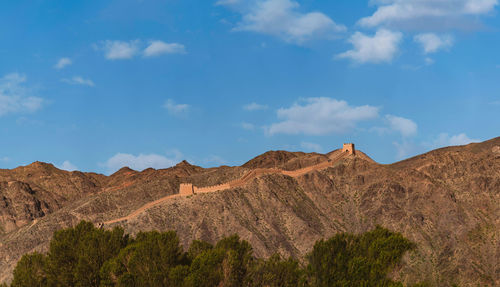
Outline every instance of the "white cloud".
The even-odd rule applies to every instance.
[[[10,161],[10,158],[8,157],[0,157],[0,161],[2,162],[6,162]]]
[[[216,155],[210,155],[210,156],[204,159],[203,162],[205,164],[226,165],[227,163],[227,161],[221,157]]]
[[[166,43],[162,41],[157,40],[155,41],[151,41],[149,45],[149,46],[144,49],[143,53],[145,57],[149,57],[158,56],[164,54],[181,54],[186,53],[184,45],[177,43]]]
[[[242,124],[241,122],[241,127],[246,130],[254,130],[255,128],[255,126],[253,124],[244,122]]]
[[[102,49],[104,50],[106,59],[110,60],[129,59],[133,57],[138,54],[140,41],[136,40],[126,42],[124,41],[110,40],[106,40],[103,44]]]
[[[303,13],[298,11],[300,4],[292,0],[259,0],[257,1],[251,1],[239,10],[242,15],[242,20],[235,29],[237,31],[249,31],[276,36],[285,40],[285,41],[299,44],[317,38],[328,37],[334,34],[345,31],[347,27],[335,23],[331,18],[320,12],[315,12]],[[241,1],[222,0],[217,2],[218,5],[235,6]]]
[[[56,167],[60,169],[62,170],[71,171],[79,170],[78,169],[78,167],[77,167],[69,161],[65,161],[60,165]]]
[[[432,23],[436,26],[448,25],[451,21],[456,21],[464,17],[482,15],[492,12],[498,3],[498,0],[400,0],[376,0],[371,2],[378,6],[374,14],[368,17],[363,18],[358,21],[358,24],[365,27],[374,27],[383,25],[414,26],[428,25],[428,23]]]
[[[415,142],[411,141],[406,138],[403,139],[402,142],[393,142],[397,152],[396,159],[400,160],[408,157],[417,155],[423,152],[443,147],[449,146],[464,145],[475,142],[481,142],[477,139],[472,139],[468,137],[465,133],[462,133],[450,136],[449,134],[445,133],[440,133],[436,138],[429,142]]]
[[[400,133],[401,133],[402,136],[406,137],[413,136],[417,134],[417,124],[411,120],[401,117],[390,115],[386,115],[385,117],[389,124],[390,128],[391,129]]]
[[[98,45],[94,45],[95,50],[103,50],[105,54],[105,58],[109,60],[130,59],[142,53],[143,57],[153,57],[165,54],[181,54],[186,53],[185,46],[178,43],[167,43],[160,40],[152,40],[145,48],[144,41],[138,40],[127,41],[107,40]]]
[[[344,132],[355,127],[357,122],[373,119],[378,117],[378,108],[367,105],[355,107],[349,106],[347,102],[325,97],[307,98],[298,103],[293,104],[290,108],[282,108],[277,111],[277,116],[281,121],[266,128],[267,133],[271,135],[278,134],[298,134],[321,135]]]
[[[0,116],[16,113],[31,113],[37,111],[43,106],[44,100],[38,97],[30,96],[29,97],[30,91],[22,84],[26,82],[26,76],[15,73],[12,73],[0,78]]]
[[[91,87],[94,87],[95,85],[93,81],[89,79],[85,79],[80,76],[75,76],[70,79],[61,79],[61,81],[69,84],[76,85],[83,85]]]
[[[108,159],[105,163],[100,165],[106,168],[109,173],[113,173],[123,167],[128,167],[135,170],[141,171],[148,168],[153,168],[158,169],[163,168],[167,168],[172,166],[179,162],[179,155],[175,155],[172,159],[165,156],[156,154],[142,154],[136,155],[124,153],[117,153],[112,157]]]
[[[433,142],[431,145],[434,148],[449,146],[464,145],[474,142],[479,142],[482,140],[469,138],[465,133],[462,133],[455,135],[450,136],[449,134],[445,133],[441,133]]]
[[[383,29],[379,29],[375,35],[371,37],[359,32],[352,35],[348,41],[353,44],[353,49],[337,55],[336,58],[347,58],[359,63],[372,63],[391,62],[399,50],[399,45],[402,39],[402,33]]]
[[[188,111],[190,107],[190,105],[186,104],[176,104],[174,100],[170,99],[168,99],[164,104],[163,106],[166,110],[167,108],[168,113],[172,115],[179,115]]]
[[[72,60],[70,58],[62,57],[64,58],[60,58],[56,64],[54,66],[55,69],[62,69],[66,67],[67,66],[72,64]]]
[[[322,152],[323,148],[319,144],[308,142],[301,142],[301,147],[307,151],[311,151],[318,152],[318,153]]]
[[[396,159],[400,160],[411,156],[414,156],[422,152],[424,149],[420,144],[416,144],[410,141],[404,140],[401,143],[397,142],[392,142],[395,147],[397,152],[396,157]]]
[[[251,111],[261,110],[265,110],[269,107],[267,105],[263,105],[253,102],[244,106],[243,107],[244,110]]]
[[[437,35],[433,33],[423,33],[415,36],[414,41],[420,44],[425,54],[434,53],[440,50],[445,50],[449,48],[453,45],[453,37],[450,35]]]

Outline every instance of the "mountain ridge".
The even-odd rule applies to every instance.
[[[191,239],[201,239],[213,242],[225,235],[236,233],[252,243],[258,256],[267,256],[274,252],[301,257],[309,251],[314,241],[344,231],[360,233],[378,224],[402,233],[419,244],[419,250],[407,258],[395,276],[408,283],[426,280],[436,286],[445,286],[457,283],[499,284],[499,267],[494,264],[500,260],[499,243],[500,137],[482,143],[439,149],[389,165],[378,164],[359,151],[357,156],[347,158],[324,170],[316,170],[295,178],[280,174],[269,174],[253,179],[245,186],[218,192],[168,200],[128,221],[119,223],[128,232],[156,229],[162,230],[176,229],[185,247]],[[200,186],[214,185],[239,178],[247,172],[260,166],[293,170],[326,159],[328,154],[277,152],[265,153],[240,166],[211,168],[206,169],[183,162],[167,169],[137,171],[122,169],[109,176],[87,173],[62,171],[49,164],[35,163],[27,167],[0,171],[0,191],[4,198],[14,198],[0,205],[1,226],[5,229],[0,235],[1,272],[0,280],[10,280],[12,268],[19,256],[26,252],[46,250],[48,241],[54,230],[73,225],[82,219],[97,223],[125,216],[144,205],[165,196],[177,194],[180,183],[190,183]],[[17,216],[14,223],[6,224],[9,215]],[[17,201],[31,203],[25,204],[16,205]]]

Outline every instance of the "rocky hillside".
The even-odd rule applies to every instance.
[[[115,223],[106,227],[121,225],[130,233],[154,229],[162,230],[175,229],[186,246],[193,238],[214,242],[224,236],[236,233],[253,244],[256,256],[267,256],[276,252],[301,258],[310,251],[315,241],[342,231],[359,233],[369,230],[378,224],[403,234],[418,244],[418,250],[407,255],[394,277],[409,283],[425,280],[435,286],[449,286],[455,282],[461,286],[500,285],[500,180],[500,137],[482,143],[440,149],[403,161],[389,165],[379,165],[360,152],[344,158],[330,167],[295,178],[279,174],[269,174],[254,179],[244,187],[186,197],[175,197],[144,211],[127,221]],[[149,169],[139,172],[124,168],[110,176],[87,173],[62,171],[49,164],[38,163],[10,170],[0,170],[0,282],[10,280],[13,267],[22,254],[36,250],[45,251],[54,230],[72,225],[83,219],[99,223],[126,216],[146,204],[170,194],[177,194],[179,183],[193,183],[198,186],[214,185],[237,179],[254,168],[277,168],[293,170],[309,166],[327,160],[329,155],[285,152],[266,152],[240,167],[224,167],[205,169],[182,162],[172,168],[161,170]]]

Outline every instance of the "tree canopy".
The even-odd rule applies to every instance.
[[[359,235],[340,233],[329,239],[318,241],[302,263],[293,258],[282,258],[278,253],[264,260],[254,257],[251,244],[235,235],[223,238],[214,245],[200,240],[194,240],[185,253],[176,233],[172,231],[162,232],[154,231],[138,233],[134,238],[124,233],[123,229],[119,227],[109,230],[96,228],[92,223],[82,221],[77,226],[61,230],[55,232],[47,254],[35,253],[24,255],[15,268],[11,287],[38,286],[181,286],[189,287],[218,286],[378,286],[403,286],[401,282],[392,281],[387,275],[400,261],[404,253],[414,248],[414,244],[399,234],[380,227]]]

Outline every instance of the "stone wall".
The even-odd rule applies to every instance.
[[[205,193],[219,191],[227,189],[231,188],[229,187],[231,186],[227,183],[223,184],[221,184],[212,186],[204,187],[198,188],[200,187],[194,187],[194,192],[195,194],[200,193]]]
[[[312,171],[326,168],[332,165],[346,155],[354,154],[354,144],[348,143],[343,145],[342,152],[336,156],[331,158],[328,160],[315,165],[291,171],[282,170],[274,168],[258,168],[251,170],[241,177],[241,178],[227,182],[222,184],[204,187],[197,187],[188,183],[184,183],[180,185],[179,195],[188,195],[200,193],[206,193],[220,191],[232,188],[240,187],[246,184],[253,179],[266,174],[281,174],[292,177],[297,177],[303,175]]]

